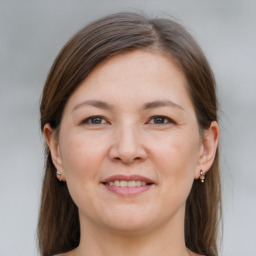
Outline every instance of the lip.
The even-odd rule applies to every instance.
[[[101,182],[102,183],[112,182],[116,180],[132,181],[137,180],[147,182],[145,183],[155,184],[155,182],[148,178],[140,175],[115,175],[111,176]]]
[[[149,190],[151,188],[155,185],[155,182],[148,178],[140,175],[128,175],[130,176],[124,175],[115,175],[110,177],[109,177],[101,182],[101,183],[107,190],[112,192],[120,196],[135,196]],[[143,181],[147,183],[148,184],[144,186],[134,187],[122,187],[110,186],[109,184],[105,184],[110,182],[117,181],[115,180],[132,181]]]

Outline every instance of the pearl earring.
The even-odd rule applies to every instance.
[[[59,181],[62,181],[61,176],[62,176],[62,172],[58,171],[56,173],[57,175],[57,179],[58,177]]]
[[[200,178],[199,176],[201,183],[204,183],[205,181],[205,174],[202,169],[201,171],[200,169]]]

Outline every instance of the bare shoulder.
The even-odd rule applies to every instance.
[[[56,255],[52,255],[55,256],[74,256],[74,251],[76,250],[74,250],[64,253]]]
[[[207,255],[203,255],[195,253],[191,251],[189,251],[191,256],[205,256]]]

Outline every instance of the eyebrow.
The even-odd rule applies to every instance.
[[[181,109],[182,110],[183,110],[185,109],[176,103],[172,101],[168,100],[157,100],[159,101],[155,101],[144,104],[143,109],[150,109],[160,107],[169,106]]]
[[[89,100],[85,101],[81,103],[80,103],[73,108],[72,112],[79,108],[80,107],[86,105],[96,107],[102,109],[110,110],[113,109],[113,106],[105,102],[96,100]]]
[[[146,110],[161,107],[169,106],[174,107],[179,109],[184,110],[181,106],[174,102],[169,100],[156,100],[158,101],[149,102],[144,104],[142,108],[144,110]],[[111,110],[115,107],[105,102],[97,100],[88,100],[78,104],[73,108],[72,112],[84,105],[92,106],[98,108],[107,110]]]

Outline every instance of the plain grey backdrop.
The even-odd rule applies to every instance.
[[[69,1],[65,0],[47,1],[0,1],[0,154],[1,158],[0,183],[0,256],[21,256],[38,255],[36,241],[36,229],[43,169],[43,141],[39,127],[39,110],[40,95],[49,69],[60,49],[73,34],[89,22],[104,15],[119,11],[141,10],[150,15],[174,16],[178,22],[186,26],[202,47],[215,73],[218,86],[218,92],[221,108],[220,115],[221,137],[221,167],[222,171],[224,224],[222,256],[256,256],[256,170],[255,166],[256,152],[256,17],[256,1],[246,0],[158,0],[125,1],[119,0],[97,1],[81,0]]]

